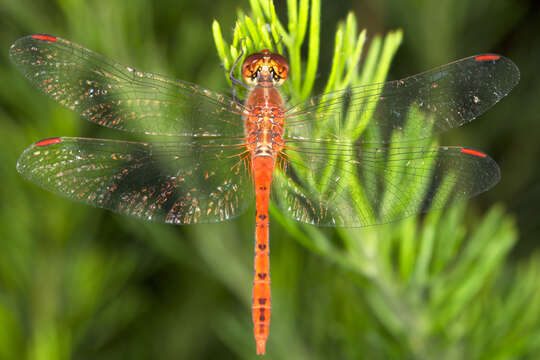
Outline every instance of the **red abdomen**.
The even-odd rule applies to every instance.
[[[254,332],[257,348],[257,354],[264,354],[269,331],[271,306],[269,243],[269,201],[272,178],[276,159],[283,147],[283,101],[278,91],[272,87],[257,86],[250,94],[246,102],[246,106],[251,112],[247,114],[246,123],[247,147],[250,152],[256,199],[256,216],[254,273],[253,288],[252,313]]]

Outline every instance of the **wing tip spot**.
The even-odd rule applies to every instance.
[[[51,145],[59,143],[63,140],[62,139],[58,137],[52,137],[54,138],[49,138],[43,139],[35,143],[34,146],[42,147]]]
[[[475,61],[479,62],[486,61],[495,61],[500,59],[501,57],[501,56],[493,54],[483,54],[475,57]]]
[[[57,40],[58,39],[54,36],[46,34],[33,34],[35,35],[31,35],[32,39],[40,40],[45,41],[52,42],[56,42]]]
[[[461,153],[474,156],[484,158],[488,156],[484,153],[473,149],[465,148],[461,148]]]

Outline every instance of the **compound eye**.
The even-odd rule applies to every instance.
[[[274,85],[275,86],[279,86],[283,85],[284,81],[285,83],[285,78],[277,77],[276,79],[275,77],[273,81]]]
[[[268,50],[264,50],[259,53],[255,53],[247,56],[242,65],[242,77],[247,84],[251,86],[256,86],[261,72],[264,68],[268,69],[272,77],[273,83],[278,86],[282,84],[287,79],[289,68],[287,60],[281,55],[272,53]]]
[[[285,81],[287,79],[288,75],[289,68],[288,61],[282,56],[278,54],[271,54],[271,59],[273,64],[273,68],[275,75],[276,76],[281,80]]]
[[[247,56],[243,63],[242,68],[242,76],[246,83],[253,85],[257,78],[258,74],[260,70],[260,63],[262,60],[264,55],[261,53],[255,53]]]

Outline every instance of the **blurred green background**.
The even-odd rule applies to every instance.
[[[267,358],[286,359],[539,359],[540,355],[540,268],[538,211],[540,199],[540,118],[539,111],[540,7],[536,0],[423,0],[324,1],[323,5],[320,79],[330,67],[335,25],[352,10],[369,36],[401,27],[405,37],[391,68],[389,78],[396,79],[481,52],[496,52],[511,58],[521,70],[521,82],[510,95],[473,123],[445,134],[440,143],[482,149],[500,164],[503,179],[495,188],[463,205],[427,216],[423,221],[415,218],[387,226],[354,231],[323,231],[297,226],[284,220],[271,222],[272,251],[273,313]],[[231,33],[238,7],[250,13],[248,1],[147,1],[0,0],[0,80],[0,184],[0,359],[220,359],[255,358],[250,312],[254,225],[251,211],[230,223],[180,227],[146,223],[67,201],[24,181],[15,171],[16,158],[30,144],[45,137],[68,136],[122,138],[121,134],[87,123],[33,89],[8,60],[9,45],[21,36],[38,32],[61,36],[130,66],[173,76],[217,90],[228,91],[211,36],[211,20],[218,19],[226,38]],[[287,5],[275,2],[285,18]]]

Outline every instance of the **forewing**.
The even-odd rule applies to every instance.
[[[17,167],[20,174],[30,181],[52,192],[83,203],[142,219],[164,223],[183,224],[219,222],[238,216],[252,203],[253,187],[242,153],[242,144],[231,141],[199,138],[187,143],[172,142],[160,143],[149,143],[62,137],[42,140],[27,148],[18,160]]]
[[[414,147],[375,147],[333,142],[319,142],[299,141],[288,144],[274,180],[274,200],[283,211],[296,220],[320,226],[361,227],[386,223],[434,209],[440,209],[457,200],[469,198],[487,190],[499,181],[500,175],[498,165],[484,153],[470,149],[459,147],[418,146]]]
[[[10,58],[32,84],[59,103],[97,124],[116,129],[139,133],[181,136],[244,136],[241,117],[243,106],[223,95],[190,83],[151,73],[146,73],[120,64],[83,47],[58,37],[37,34],[24,37],[16,41],[10,48]]]
[[[520,74],[516,64],[503,56],[488,54],[465,58],[429,71],[400,80],[351,88],[314,97],[289,109],[286,113],[287,120],[286,137],[294,139],[335,139],[344,138],[365,143],[388,143],[395,132],[402,132],[407,121],[410,130],[404,140],[412,140],[426,138],[471,121],[491,107],[507,94],[518,83]]]

